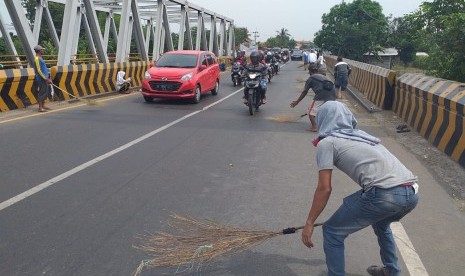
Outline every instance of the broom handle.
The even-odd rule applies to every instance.
[[[65,90],[59,87],[53,83],[51,83],[52,86],[57,88],[61,91],[65,93],[74,98],[78,98]]]
[[[296,232],[296,231],[304,228],[306,226],[301,226],[297,227],[293,227],[287,228],[282,230],[282,234],[292,234]],[[324,224],[322,223],[316,223],[315,222],[314,227],[322,226]]]

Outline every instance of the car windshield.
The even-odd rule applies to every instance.
[[[160,67],[181,68],[192,68],[196,67],[197,63],[197,55],[191,54],[166,54],[162,56],[161,56],[159,60],[156,62],[155,67]]]

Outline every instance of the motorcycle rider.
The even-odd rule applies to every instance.
[[[234,60],[235,63],[239,63],[241,66],[245,66],[247,62],[246,60],[245,51],[239,51],[235,59]]]
[[[261,74],[262,78],[261,83],[259,86],[259,88],[262,104],[266,104],[266,86],[267,70],[267,66],[261,62],[263,58],[261,54],[257,51],[252,51],[250,55],[250,61],[252,62],[244,66],[244,70],[243,72],[245,77],[250,72],[256,72]],[[247,94],[248,95],[246,88],[244,88],[244,104],[248,104]]]
[[[270,64],[274,61],[274,57],[271,51],[268,51],[266,54],[265,58],[265,62]]]

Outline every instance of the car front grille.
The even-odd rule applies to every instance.
[[[178,82],[160,81],[150,81],[149,84],[152,90],[168,92],[172,91],[173,92],[177,92],[179,89],[181,85],[182,84]]]

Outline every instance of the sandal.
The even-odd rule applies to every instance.
[[[39,109],[38,112],[47,112],[47,109],[43,108],[41,109]]]
[[[402,133],[411,131],[410,130],[410,129],[406,127],[407,128],[402,128],[398,130],[397,129],[397,133]]]

